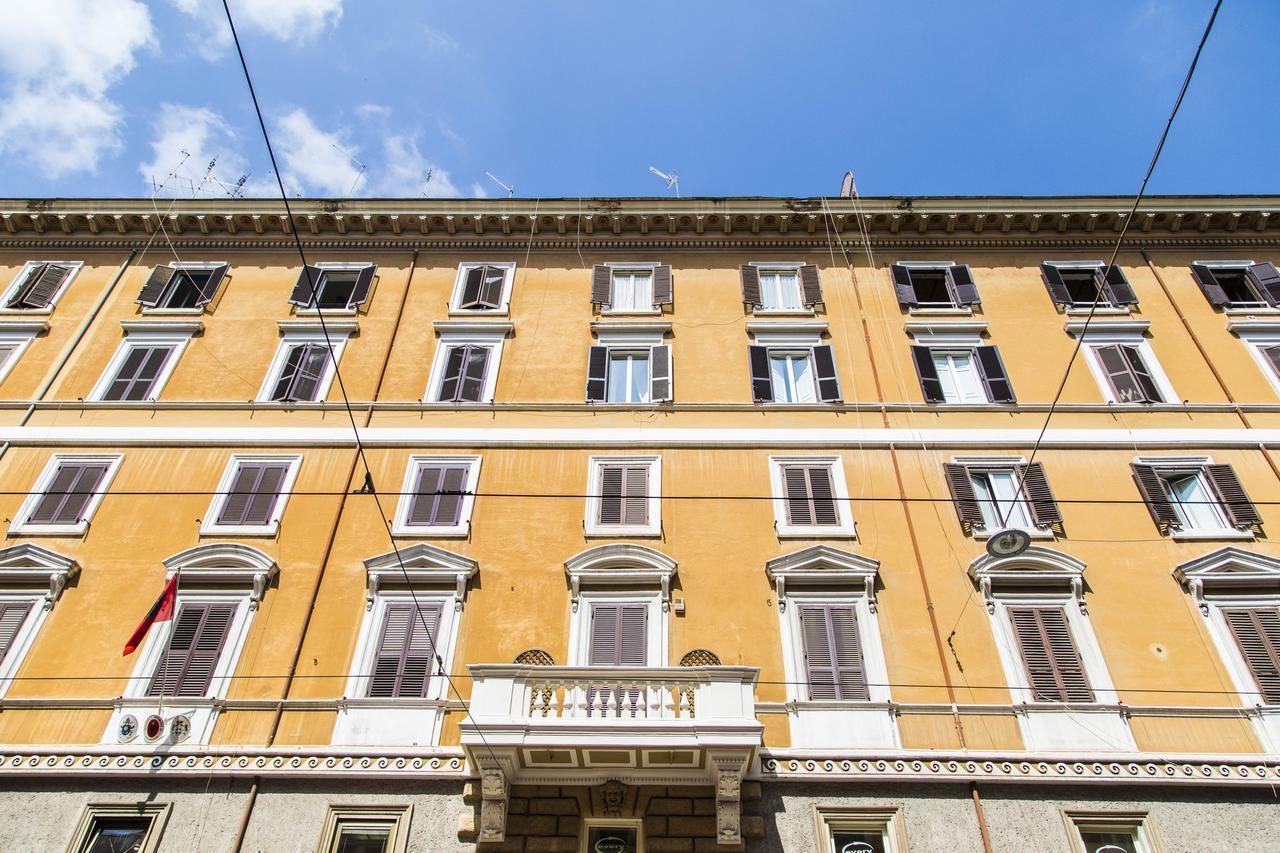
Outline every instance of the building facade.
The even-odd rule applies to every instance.
[[[1165,197],[1145,200],[1108,269],[1130,202],[1114,198],[651,199],[295,202],[228,201],[0,201],[0,659],[0,850],[589,851],[1272,850],[1280,833],[1280,551],[1268,539],[1280,529],[1280,197]],[[130,655],[120,649],[167,582],[176,577],[176,608]],[[986,540],[1006,527],[1027,531],[1032,545],[1016,556],[991,556]]]

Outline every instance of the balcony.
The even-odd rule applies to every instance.
[[[719,666],[676,668],[580,667],[502,665],[471,665],[470,716],[460,724],[461,742],[481,777],[482,804],[480,841],[502,841],[507,791],[510,784],[596,785],[611,780],[632,784],[714,784],[719,802],[718,831],[722,843],[738,843],[738,787],[761,744],[762,726],[755,717],[754,686],[759,673],[756,668]]]

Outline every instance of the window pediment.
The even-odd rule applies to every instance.
[[[453,585],[455,610],[461,610],[465,599],[468,580],[478,572],[478,563],[474,560],[427,543],[420,542],[364,561],[367,577],[367,609],[372,607],[379,589],[392,585],[429,586]]]
[[[775,585],[779,610],[785,610],[785,587],[805,584],[846,586],[863,589],[872,613],[876,610],[875,585],[880,565],[879,561],[851,552],[824,545],[816,545],[768,561],[765,566],[767,576]]]
[[[29,586],[49,586],[44,598],[44,609],[51,609],[67,584],[79,574],[80,568],[76,561],[33,543],[23,543],[0,550],[0,585]]]
[[[968,574],[979,587],[989,612],[994,612],[999,587],[1041,587],[1048,591],[1067,591],[1075,599],[1082,613],[1086,611],[1083,589],[1085,563],[1077,558],[1050,548],[1033,545],[1017,556],[997,558],[985,553],[970,564]]]
[[[239,543],[224,542],[195,546],[162,561],[169,572],[180,572],[179,589],[186,583],[216,586],[246,586],[251,589],[249,608],[256,609],[268,585],[278,572],[279,567],[271,556],[256,548]]]
[[[582,551],[565,562],[565,569],[571,585],[572,608],[577,611],[582,583],[605,585],[655,585],[661,588],[663,610],[668,610],[670,597],[670,581],[677,569],[677,562],[667,555],[646,546],[627,543],[611,543]]]
[[[1173,575],[1195,599],[1203,614],[1207,616],[1210,611],[1205,596],[1235,591],[1269,589],[1280,594],[1280,559],[1228,546],[1181,564],[1173,570]]]

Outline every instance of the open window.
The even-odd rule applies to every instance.
[[[989,403],[1005,404],[1016,402],[1012,384],[997,346],[981,343],[986,331],[986,322],[975,321],[931,323],[927,321],[907,322],[906,331],[916,340],[910,351],[925,402],[934,403],[979,405]]]
[[[915,310],[964,309],[980,303],[978,291],[969,266],[951,263],[917,262],[904,262],[891,265],[891,276],[900,306]]]
[[[748,348],[748,361],[753,401],[759,403],[777,403],[806,404],[839,402],[842,397],[835,361],[834,348],[821,342],[827,324],[809,321],[798,323],[763,322],[748,324],[748,330],[755,340]]]
[[[1215,307],[1230,309],[1270,308],[1280,305],[1280,272],[1272,262],[1256,263],[1248,260],[1234,261],[1209,261],[1202,260],[1191,263],[1192,276],[1210,304]]]
[[[493,401],[504,341],[513,329],[509,323],[469,323],[453,321],[442,321],[435,324],[438,338],[425,401],[447,403],[489,403]]]
[[[300,273],[289,301],[301,310],[347,312],[353,312],[368,299],[376,273],[376,265],[367,263],[323,263],[304,267]]]
[[[1076,320],[1066,323],[1068,334],[1085,336],[1082,348],[1085,358],[1106,401],[1114,404],[1131,405],[1177,403],[1179,399],[1157,359],[1146,334],[1148,325],[1147,321],[1093,320],[1086,329],[1083,321]]]
[[[671,401],[673,394],[671,346],[664,342],[664,336],[670,329],[669,324],[595,324],[594,328],[599,343],[589,348],[586,393],[587,402],[643,404]]]
[[[31,261],[26,263],[12,281],[0,299],[4,309],[13,311],[50,312],[84,264],[80,261],[51,261]]]
[[[656,263],[640,263],[636,264],[598,264],[592,270],[592,301],[604,314],[657,314],[673,302],[672,270],[670,266]]]
[[[354,321],[347,321],[347,325],[330,321],[323,329],[318,325],[290,323],[281,325],[282,338],[270,365],[258,396],[259,401],[291,404],[323,401],[327,395],[349,337],[355,330]]]
[[[953,503],[965,534],[981,538],[1002,529],[1016,528],[1051,537],[1053,531],[1061,532],[1062,518],[1042,464],[1038,462],[1026,465],[1021,458],[991,457],[958,457],[943,467]]]
[[[1176,538],[1233,538],[1252,539],[1261,528],[1262,520],[1231,465],[1213,463],[1211,457],[1139,457],[1131,466],[1135,483],[1161,533]]]
[[[1118,265],[1107,266],[1104,261],[1049,261],[1041,264],[1042,277],[1050,295],[1055,304],[1069,311],[1088,312],[1096,308],[1104,309],[1126,309],[1138,304],[1137,297],[1124,272]]]
[[[198,312],[213,301],[224,279],[229,266],[227,263],[197,263],[176,262],[155,267],[135,301],[149,311]]]
[[[515,262],[489,262],[463,262],[459,267],[449,307],[451,313],[502,314],[507,314],[516,266]]]
[[[756,262],[739,267],[743,301],[755,314],[774,313],[812,313],[816,305],[824,302],[820,274],[817,266],[798,262]]]

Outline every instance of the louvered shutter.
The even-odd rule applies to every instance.
[[[869,696],[855,611],[852,606],[802,606],[799,610],[802,643],[804,647],[806,673],[811,700],[868,700]]]
[[[1256,528],[1261,526],[1262,520],[1255,506],[1248,496],[1230,464],[1208,464],[1204,469],[1218,497],[1230,523],[1237,528]]]
[[[893,283],[899,304],[904,307],[915,307],[918,303],[918,298],[912,282],[909,268],[899,264],[893,264],[890,268]]]
[[[76,524],[83,520],[83,514],[108,468],[106,463],[89,463],[63,462],[59,467],[46,491],[41,497],[28,519],[29,523],[42,524]]]
[[[989,346],[979,346],[974,349],[975,359],[982,377],[989,401],[993,403],[1015,403],[1014,392],[996,345]]]
[[[944,467],[944,472],[955,508],[963,530],[967,535],[975,528],[984,527],[984,520],[967,466],[960,464],[946,463]]]
[[[1138,299],[1123,270],[1117,264],[1106,267],[1102,276],[1104,287],[1108,297],[1113,305],[1122,306],[1134,305],[1138,304]]]
[[[1192,276],[1204,294],[1209,303],[1215,307],[1229,304],[1230,300],[1225,290],[1217,281],[1211,268],[1201,264],[1191,264]]]
[[[598,523],[602,525],[620,525],[623,520],[623,490],[625,474],[625,468],[617,465],[602,465],[600,471],[600,489]]]
[[[593,266],[592,277],[591,302],[605,308],[610,307],[612,300],[612,276],[611,269],[602,263]]]
[[[1064,612],[1056,608],[1007,608],[1035,701],[1060,702],[1093,702],[1094,697],[1086,676]]]
[[[240,463],[230,489],[224,500],[217,523],[221,525],[242,525],[246,510],[261,472],[261,466],[256,463]]]
[[[813,346],[813,356],[818,397],[821,402],[840,402],[841,396],[832,347],[828,345]]]
[[[157,266],[152,272],[139,294],[136,303],[149,307],[155,307],[162,296],[174,273],[173,268],[166,266]]]
[[[1154,466],[1134,463],[1131,466],[1134,479],[1140,493],[1161,533],[1167,533],[1169,529],[1181,527],[1180,519],[1170,500],[1162,479]]]
[[[45,264],[38,264],[33,266],[28,270],[26,275],[17,286],[5,304],[5,308],[21,308],[36,307],[28,304],[26,300],[35,284],[49,265]]]
[[[221,264],[211,270],[209,276],[201,287],[200,295],[195,304],[199,307],[203,307],[213,300],[228,269],[228,264]]]
[[[642,667],[647,664],[647,626],[648,606],[641,604],[627,604],[620,607],[619,661],[621,666]]]
[[[806,264],[799,267],[798,273],[801,290],[802,303],[807,307],[811,308],[816,304],[824,302],[819,268],[815,265]]]
[[[766,346],[750,345],[748,349],[752,392],[754,402],[773,402],[774,398],[772,386],[768,350]]]
[[[1280,271],[1270,262],[1252,264],[1247,271],[1247,276],[1260,293],[1264,295],[1268,302],[1273,305],[1280,303]]]
[[[742,294],[742,300],[745,304],[755,307],[760,307],[762,302],[758,268],[750,265],[741,265],[740,274]]]
[[[945,403],[945,398],[941,381],[929,347],[923,346],[911,346],[913,360],[924,397],[927,403]]]
[[[666,345],[658,345],[651,348],[650,365],[650,401],[655,402],[663,402],[672,400],[672,370],[670,346]]]
[[[154,382],[173,351],[172,347],[164,346],[149,347],[139,346],[130,349],[116,375],[103,395],[103,400],[114,401],[138,401],[145,400],[152,396],[151,392]]]
[[[1223,615],[1261,694],[1261,704],[1280,704],[1280,611],[1275,608],[1223,608]]]
[[[1031,512],[1032,520],[1037,526],[1059,528],[1062,523],[1061,513],[1050,486],[1042,463],[1034,462],[1028,465],[1019,465],[1016,471],[1021,481],[1023,494]]]
[[[410,603],[392,603],[386,607],[381,637],[374,661],[373,673],[370,679],[368,695],[373,698],[426,698],[436,654],[437,633],[442,611],[441,603],[433,602],[417,607]]]
[[[971,306],[980,303],[978,291],[969,266],[965,265],[954,265],[946,268],[946,273],[952,291],[954,295],[955,304],[959,306]]]
[[[377,269],[376,265],[369,265],[359,270],[354,283],[352,292],[348,302],[348,308],[359,306],[365,302],[369,295],[372,283]]]
[[[668,265],[657,265],[653,272],[653,301],[655,308],[673,304],[673,284],[672,267]]]
[[[1043,279],[1053,302],[1058,305],[1064,305],[1069,306],[1073,301],[1060,271],[1055,265],[1043,262],[1040,266]]]
[[[638,604],[593,604],[591,610],[591,620],[588,656],[588,666],[617,666],[642,667],[647,665],[647,627],[648,605]]]
[[[631,526],[638,526],[648,524],[648,482],[649,466],[628,466],[623,469],[623,524]]]
[[[15,306],[14,300],[10,301],[9,307],[41,308],[48,307],[56,293],[72,272],[72,267],[55,264],[48,264],[43,266],[37,275],[33,274],[33,282]]]
[[[797,526],[834,526],[839,524],[839,513],[835,502],[831,470],[825,466],[788,466],[783,468],[787,524]]]
[[[304,308],[313,307],[316,303],[316,296],[321,288],[323,271],[312,265],[305,265],[300,273],[289,300],[290,303]]]
[[[279,497],[279,489],[288,470],[287,463],[241,462],[219,515],[218,524],[230,526],[262,526],[271,522],[274,509]]]
[[[591,346],[589,350],[586,390],[586,402],[604,402],[607,397],[608,356],[608,348],[604,346]]]
[[[462,492],[465,487],[467,472],[466,466],[423,465],[419,471],[407,515],[407,523],[412,526],[436,526],[455,525],[459,523],[463,498]]]
[[[32,602],[8,601],[0,603],[0,662],[3,662],[11,649],[20,629],[34,606]]]
[[[238,605],[229,603],[185,603],[180,605],[166,649],[157,667],[148,691],[149,696],[174,696],[195,697],[207,695],[215,669],[227,638],[231,621]]]

